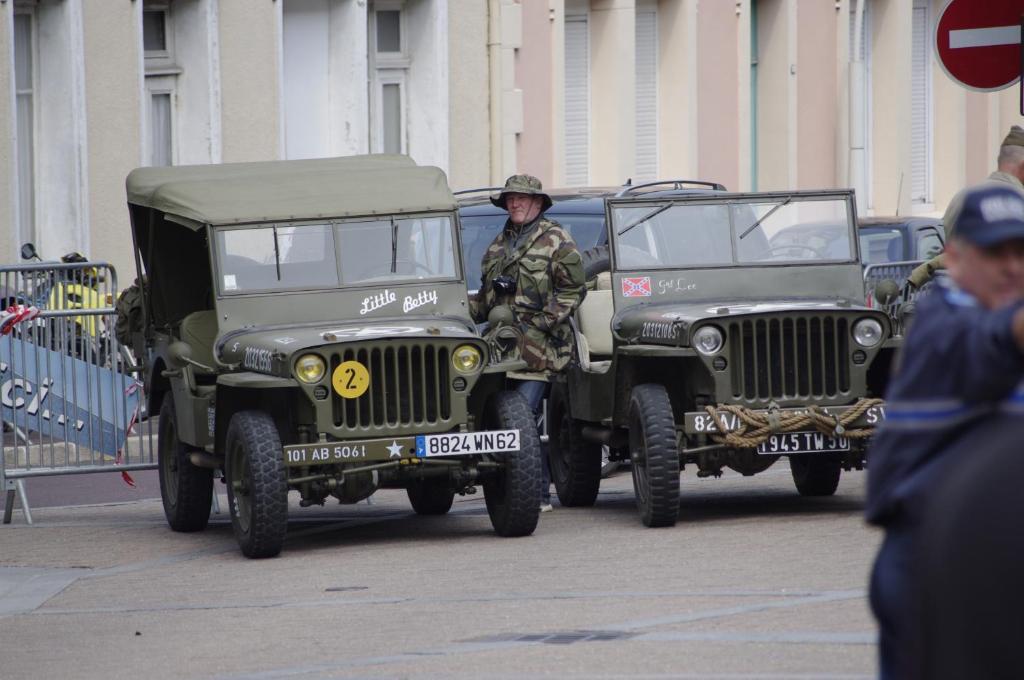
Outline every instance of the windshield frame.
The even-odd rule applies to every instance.
[[[606,223],[612,272],[624,272],[725,269],[824,266],[860,263],[861,257],[855,203],[852,190],[807,190],[799,191],[702,194],[668,198],[664,197],[642,199],[630,198],[606,198]],[[664,264],[623,267],[619,265],[620,237],[631,230],[618,231],[619,226],[615,218],[615,210],[621,208],[647,208],[651,211],[663,205],[667,209],[685,205],[721,205],[729,207],[730,246],[732,250],[732,263],[688,264]],[[738,248],[738,227],[747,231],[752,225],[736,225],[733,205],[774,203],[780,205],[814,201],[843,201],[847,207],[847,236],[850,246],[850,257],[841,259],[758,261],[740,261],[737,256]],[[634,226],[629,221],[625,226]]]
[[[462,281],[461,242],[459,231],[459,221],[457,211],[439,211],[366,215],[341,218],[307,218],[285,221],[231,224],[227,225],[208,225],[208,241],[213,277],[213,292],[216,299],[233,299],[254,296],[287,295],[315,293],[355,291],[380,288],[384,285],[391,286],[438,284]],[[238,230],[312,226],[330,225],[335,250],[334,257],[338,284],[328,286],[282,286],[234,291],[225,290],[218,237],[219,233]],[[386,281],[378,280],[344,284],[342,273],[342,264],[338,241],[338,225],[364,222],[397,221],[418,218],[447,218],[449,222],[453,264],[451,276],[440,276],[425,278],[397,278]]]

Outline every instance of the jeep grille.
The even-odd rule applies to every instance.
[[[746,319],[729,323],[733,397],[750,401],[765,401],[775,399],[828,399],[850,391],[849,348],[849,321],[843,317],[823,316],[790,318]]]
[[[451,419],[451,403],[449,389],[449,373],[450,355],[449,348],[432,344],[405,343],[368,347],[347,347],[331,356],[331,373],[342,361],[355,360],[367,367],[370,378],[369,388],[359,398],[345,399],[333,393],[333,419],[336,427],[347,429],[422,426],[432,428]]]

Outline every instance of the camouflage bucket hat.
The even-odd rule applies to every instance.
[[[540,180],[532,175],[522,174],[517,174],[508,178],[502,191],[496,196],[492,195],[490,199],[495,206],[506,210],[505,201],[506,195],[510,193],[517,193],[531,195],[538,195],[543,197],[542,213],[551,207],[553,203],[549,195],[542,191],[542,184]]]

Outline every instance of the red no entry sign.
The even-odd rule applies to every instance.
[[[949,76],[969,89],[988,91],[1004,89],[1017,81],[1021,74],[1021,16],[1024,12],[1024,0],[950,0],[940,15],[936,25],[935,40],[936,52],[941,65]]]

